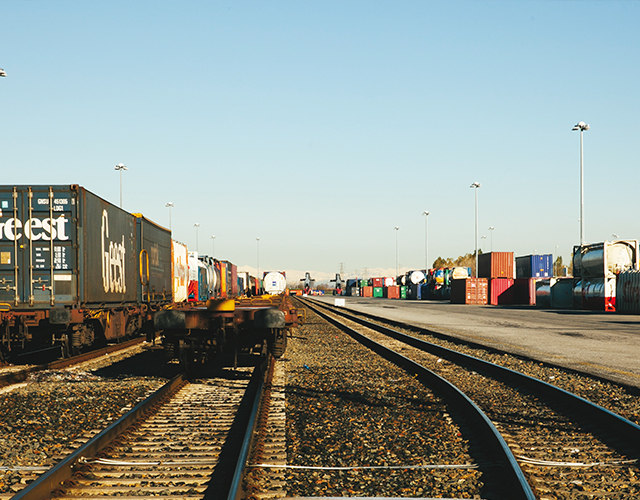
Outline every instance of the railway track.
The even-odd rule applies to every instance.
[[[89,361],[110,354],[125,350],[145,342],[145,337],[139,337],[131,340],[67,358],[56,360],[45,364],[31,365],[24,367],[16,366],[4,367],[0,367],[0,388],[23,382],[32,374],[40,371],[49,370],[58,370]]]
[[[420,340],[324,305],[322,314],[335,324],[346,323],[375,342],[395,350],[438,373],[460,388],[482,408],[507,441],[523,470],[537,498],[546,499],[577,498],[634,498],[640,495],[638,460],[640,446],[640,427],[612,412],[556,387],[497,365],[473,358]]]
[[[213,376],[189,381],[183,376],[176,377],[109,427],[97,435],[15,496],[14,500],[30,500],[50,498],[52,494],[59,498],[72,499],[114,497],[125,499],[146,496],[161,496],[166,499],[191,498],[225,498],[240,487],[242,467],[245,463],[252,428],[257,410],[256,395],[260,393],[263,382],[253,368],[240,368],[236,370],[220,370]]]

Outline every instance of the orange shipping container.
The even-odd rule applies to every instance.
[[[464,279],[454,279],[451,283],[451,303],[462,304],[475,304],[486,305],[488,302],[488,280],[483,278],[468,278]]]
[[[398,286],[389,286],[384,289],[384,294],[386,298],[395,299],[399,299],[400,297],[400,287]]]
[[[477,276],[480,278],[515,278],[514,269],[514,252],[490,252],[478,255],[478,271]]]
[[[362,298],[363,297],[373,297],[373,287],[371,286],[363,286],[365,287],[361,287]]]

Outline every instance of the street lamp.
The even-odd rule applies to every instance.
[[[216,236],[214,235],[211,236],[212,242],[212,257],[215,256],[215,240]]]
[[[169,208],[169,221],[170,231],[172,230],[171,211],[171,210],[174,206],[175,205],[171,202],[167,202],[165,206]]]
[[[128,170],[128,169],[124,164],[120,163],[116,165],[115,166],[115,170],[120,172],[120,208],[122,208],[122,171],[124,170]]]
[[[260,238],[258,237],[256,237],[257,247],[257,276],[259,283],[261,279],[260,277],[260,273],[259,256],[260,255],[259,250],[259,246]]]
[[[475,278],[479,277],[478,276],[478,198],[477,189],[482,185],[477,181],[471,184],[470,188],[474,188],[475,194]]]
[[[429,211],[424,211],[422,215],[426,216],[425,217],[425,270],[429,270],[428,259],[428,229],[427,225],[428,217],[430,213]]]
[[[618,235],[614,233],[613,235],[612,233],[612,237],[616,239],[620,238],[619,237]]]
[[[491,226],[487,229],[492,232],[490,233],[491,237],[490,242],[491,244],[491,252],[493,251],[492,247],[493,237],[493,232],[495,228],[492,226]]]
[[[398,240],[398,236],[399,226],[395,226],[394,229],[396,232],[396,279],[399,275],[399,253]]]
[[[580,130],[580,242],[581,246],[585,244],[584,233],[584,191],[583,146],[583,132],[590,129],[590,126],[584,122],[581,121],[572,128],[573,132],[574,131]]]
[[[481,240],[486,240],[487,236],[486,238],[486,235],[482,235],[481,238]],[[483,253],[484,251],[484,241],[483,243]]]
[[[0,77],[6,77],[7,75],[5,71],[1,67],[0,69]]]
[[[198,252],[198,229],[200,226],[200,224],[198,223],[194,223],[196,238],[196,252]]]

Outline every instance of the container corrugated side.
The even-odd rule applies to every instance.
[[[383,298],[384,294],[383,292],[384,288],[382,287],[378,287],[374,286],[373,289],[373,297],[378,298]]]
[[[481,278],[467,278],[465,279],[453,279],[451,283],[450,294],[451,292],[451,303],[462,304],[474,304],[485,305],[488,301],[488,283],[487,279]]]
[[[384,288],[384,295],[386,298],[395,299],[399,299],[400,297],[400,287],[395,285],[393,286],[389,286]]]
[[[536,284],[538,280],[535,278],[518,278],[514,280],[513,289],[513,304],[522,305],[536,305]]]
[[[478,277],[483,278],[514,278],[514,252],[490,252],[488,253],[480,254],[478,257]]]
[[[508,305],[513,304],[513,288],[514,280],[509,278],[496,278],[489,280],[489,287],[490,305]]]
[[[360,288],[362,297],[373,297],[373,287],[371,286],[364,286]]]
[[[141,278],[138,282],[138,296],[147,301],[147,295],[150,302],[161,301],[170,301],[172,297],[171,269],[172,263],[172,248],[171,231],[153,222],[141,215],[136,214],[137,252],[142,266],[140,270]]]
[[[553,276],[553,256],[550,254],[536,254],[534,255],[521,256],[515,258],[516,270],[516,278],[545,278]]]
[[[617,277],[616,290],[616,311],[623,313],[627,313],[640,314],[640,271],[636,270],[629,270],[619,274]]]

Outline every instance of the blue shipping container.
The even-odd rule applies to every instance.
[[[542,254],[538,255],[531,255],[516,257],[516,278],[548,278],[553,276],[553,258],[552,254]]]

